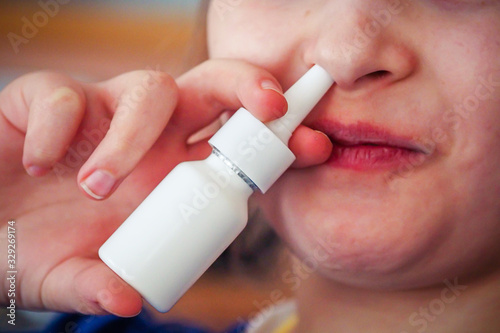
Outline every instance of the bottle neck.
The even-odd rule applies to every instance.
[[[223,154],[217,148],[213,147],[212,153],[208,159],[209,163],[213,163],[219,165],[219,169],[221,161],[225,167],[227,174],[232,176],[238,178],[244,186],[245,190],[250,191],[249,195],[255,191],[259,189],[257,185],[234,163]]]

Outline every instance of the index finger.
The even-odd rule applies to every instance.
[[[169,122],[169,126],[181,128],[186,132],[186,137],[199,130],[216,120],[223,111],[230,110],[235,110],[243,106],[257,118],[264,123],[282,116],[286,113],[287,103],[279,83],[269,72],[243,61],[231,60],[210,60],[181,76],[177,81],[179,88],[179,102],[176,111]]]

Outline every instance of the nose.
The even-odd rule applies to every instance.
[[[320,17],[321,24],[317,25],[313,41],[307,49],[304,60],[308,63],[318,63],[330,72],[339,88],[347,91],[362,90],[366,88],[397,81],[409,76],[416,68],[416,55],[405,40],[399,28],[405,8],[396,8],[390,5],[391,1],[350,0],[352,1],[330,1]]]

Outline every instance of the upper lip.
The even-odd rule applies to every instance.
[[[413,138],[406,135],[400,135],[392,133],[389,129],[376,126],[366,122],[358,122],[354,124],[343,124],[339,122],[330,120],[318,120],[311,125],[311,128],[318,130],[326,134],[334,144],[345,146],[370,145],[383,146],[405,149],[415,152],[422,153],[428,155],[432,153],[428,148]]]

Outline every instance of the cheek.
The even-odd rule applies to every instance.
[[[208,45],[210,58],[231,58],[244,60],[277,73],[290,68],[290,61],[297,56],[297,45],[300,41],[296,32],[300,30],[301,22],[297,22],[278,9],[264,9],[244,3],[228,13],[222,18],[213,7],[209,12],[208,29]],[[294,22],[298,24],[289,23]]]

